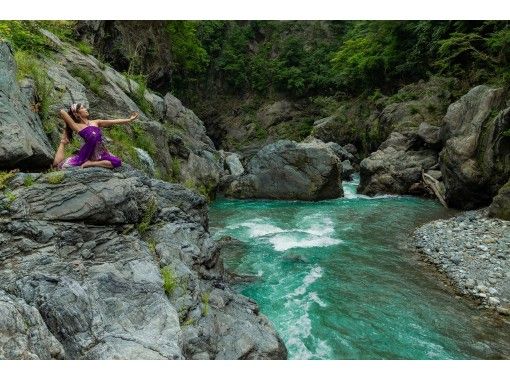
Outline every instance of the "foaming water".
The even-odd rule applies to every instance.
[[[217,199],[210,208],[210,229],[217,238],[227,234],[245,243],[242,251],[224,253],[225,265],[235,272],[256,275],[259,280],[240,286],[238,290],[257,301],[284,340],[292,359],[432,359],[507,358],[510,351],[510,332],[507,324],[495,320],[463,299],[457,299],[442,284],[433,271],[418,260],[400,244],[416,226],[431,220],[452,215],[436,202],[405,196],[381,196],[372,198],[356,194],[359,177],[344,183],[345,198],[318,202]]]

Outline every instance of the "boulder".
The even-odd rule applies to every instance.
[[[399,132],[410,129],[417,129],[422,122],[433,124],[438,123],[441,119],[452,100],[451,88],[456,86],[456,80],[451,78],[437,77],[432,77],[427,81],[420,81],[403,87],[394,95],[387,100],[389,104],[383,109],[378,117],[378,128],[385,137],[394,131]]]
[[[225,195],[236,198],[257,198],[280,199],[313,200],[329,199],[344,196],[341,184],[342,167],[340,161],[327,145],[321,142],[298,143],[287,140],[280,140],[261,149],[246,165],[246,174],[232,181],[226,190]]]
[[[411,149],[416,143],[416,134],[404,135],[394,131],[387,140],[381,145],[379,149],[361,162],[360,167],[360,184],[357,191],[366,195],[386,194],[403,194],[416,193],[417,186],[412,186],[421,181],[421,176],[422,170],[427,170],[436,165],[438,159],[438,155],[436,151],[422,148],[418,150]]]
[[[343,146],[343,147],[346,151],[350,153],[354,156],[356,156],[358,152],[356,146],[350,143]]]
[[[236,176],[241,175],[244,173],[244,168],[240,160],[238,155],[235,153],[231,153],[226,156],[225,161],[226,164],[231,174]]]
[[[504,98],[503,88],[493,88],[483,85],[472,89],[449,107],[442,124],[440,133],[444,146],[440,154],[440,166],[444,181],[446,192],[446,200],[449,206],[462,209],[470,209],[489,205],[497,191],[508,179],[510,175],[510,152],[508,148],[510,138],[504,134],[510,127],[510,108],[501,110]]]
[[[166,107],[165,115],[165,119],[169,122],[174,124],[184,129],[188,135],[198,142],[200,142],[206,147],[214,149],[214,145],[209,137],[207,136],[205,127],[202,121],[196,116],[194,112],[182,105],[181,101],[168,92],[164,97],[165,109]]]
[[[351,164],[349,160],[345,160],[341,162],[342,166],[342,180],[352,180],[352,176],[355,172],[355,170]]]
[[[417,133],[420,138],[429,146],[437,148],[441,146],[440,132],[440,128],[429,124],[425,122],[423,122],[419,125]]]
[[[43,127],[40,119],[30,103],[30,98],[27,93],[21,91],[16,79],[16,64],[11,49],[7,43],[0,42],[0,163],[0,169],[25,168],[48,168],[53,160],[54,152],[46,136],[43,131]]]
[[[205,186],[204,190],[209,194],[215,189],[219,182],[221,174],[223,170],[222,165],[216,155],[203,149],[196,154],[191,152],[187,160],[182,163],[181,168],[181,175],[184,181],[190,182],[196,186]]]
[[[501,187],[497,194],[494,198],[489,208],[489,216],[497,218],[506,220],[510,220],[510,180],[505,185]]]

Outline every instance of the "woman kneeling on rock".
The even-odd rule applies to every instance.
[[[68,112],[64,110],[60,110],[60,117],[66,122],[66,127],[62,135],[61,140],[54,159],[53,166],[61,169],[79,166],[83,168],[97,166],[95,167],[114,168],[121,166],[121,160],[117,157],[111,154],[106,148],[104,144],[101,128],[117,124],[126,124],[135,120],[140,115],[134,111],[128,119],[100,120],[88,120],[89,114],[87,109],[81,103],[72,105]],[[64,155],[65,145],[69,143],[73,137],[73,132],[75,132],[84,139],[84,143],[76,154],[64,159]]]

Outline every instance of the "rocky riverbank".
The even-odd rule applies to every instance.
[[[474,298],[482,307],[496,309],[501,315],[510,315],[510,221],[489,218],[487,209],[473,211],[465,212],[450,219],[433,221],[417,229],[414,234],[416,248],[424,255],[426,260],[435,265],[440,272],[444,273],[459,293]]]
[[[4,192],[0,192],[0,359],[11,359],[286,359],[287,351],[282,341],[266,317],[260,314],[256,303],[232,290],[223,269],[219,247],[208,233],[207,203],[204,198],[178,184],[171,184],[150,178],[138,171],[125,166],[115,171],[89,168],[49,173],[19,173],[3,179]]]

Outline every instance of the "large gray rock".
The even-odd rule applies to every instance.
[[[171,94],[167,93],[164,98],[166,110],[165,116],[168,121],[184,129],[187,133],[190,136],[198,142],[200,142],[207,147],[214,149],[214,145],[206,133],[205,127],[202,121],[196,116],[194,112],[182,105],[181,101]]]
[[[240,175],[244,173],[244,168],[240,160],[238,155],[236,153],[232,153],[227,155],[225,161],[231,174],[234,175]]]
[[[191,153],[189,155],[187,161],[184,161],[181,167],[181,176],[185,182],[190,182],[195,186],[204,186],[204,190],[209,193],[215,189],[219,182],[223,166],[215,155],[208,151],[204,150],[197,152],[199,154]]]
[[[446,200],[449,205],[456,208],[469,209],[488,205],[497,191],[508,179],[510,175],[510,164],[509,137],[504,134],[510,127],[510,108],[501,111],[503,100],[503,89],[493,88],[486,86],[477,86],[450,106],[444,118],[441,128],[441,136],[444,146],[440,154],[440,165],[444,180],[446,192]]]
[[[436,147],[440,146],[441,142],[440,135],[440,128],[429,124],[424,122],[419,125],[417,133],[420,138],[427,144],[432,147]]]
[[[0,233],[0,358],[133,359],[175,359],[186,358],[237,359],[241,358],[282,359],[287,355],[285,347],[267,319],[258,313],[253,302],[234,292],[226,281],[219,256],[219,248],[207,231],[207,204],[203,198],[180,185],[154,180],[126,166],[114,171],[103,169],[74,169],[62,173],[32,174],[35,182],[30,186],[24,186],[25,173],[19,173],[8,185],[9,196],[0,194],[1,214]],[[160,272],[161,267],[166,276],[164,281]]]
[[[493,217],[506,220],[510,220],[510,180],[505,185],[500,188],[497,194],[494,198],[488,210],[490,217]]]
[[[246,167],[246,174],[232,181],[225,192],[227,196],[238,198],[259,198],[282,199],[313,200],[329,199],[343,196],[341,184],[342,167],[340,161],[327,145],[321,142],[299,143],[287,140],[280,140],[261,149],[248,163]]]
[[[385,194],[409,194],[413,185],[420,182],[422,170],[426,170],[436,165],[438,159],[437,152],[433,150],[423,148],[416,150],[410,149],[416,146],[417,135],[413,133],[405,135],[394,131],[387,140],[381,145],[379,149],[361,162],[360,167],[360,184],[358,188],[358,192],[368,195]]]
[[[0,41],[0,160],[0,168],[6,169],[20,167],[48,168],[53,160],[54,152],[50,145],[48,138],[44,134],[40,118],[32,109],[29,98],[21,91],[16,79],[16,64],[11,50],[8,44]]]

